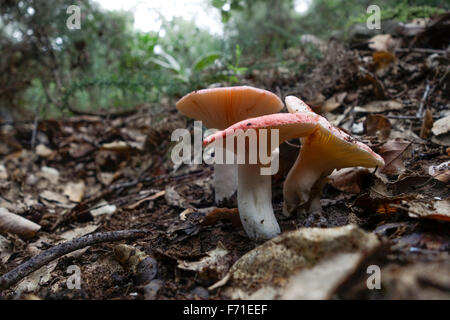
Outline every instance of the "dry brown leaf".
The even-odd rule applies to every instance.
[[[450,116],[446,116],[446,117],[440,119],[434,122],[432,129],[432,133],[437,136],[440,135],[450,132]]]
[[[321,110],[324,112],[330,112],[338,108],[342,103],[347,95],[347,92],[340,92],[342,93],[337,93],[335,94],[330,98],[326,100],[322,106]]]
[[[372,136],[377,136],[381,141],[385,140],[390,136],[391,130],[391,125],[389,119],[382,115],[375,115],[369,114],[366,118],[364,122],[364,124],[365,130],[367,135]]]
[[[435,166],[430,166],[429,169],[428,173],[436,179],[445,183],[449,182],[450,180],[450,161],[447,161]]]
[[[373,92],[376,98],[380,100],[384,100],[388,99],[388,95],[386,92],[383,82],[375,75],[361,67],[360,66],[360,70],[363,76],[362,78],[364,82],[367,82],[372,84],[372,86]]]
[[[7,180],[8,178],[8,174],[4,165],[2,164],[0,164],[0,180]]]
[[[420,133],[420,137],[423,139],[427,139],[429,137],[431,129],[433,126],[433,116],[431,110],[427,108],[424,114],[424,116],[422,124]]]
[[[440,200],[426,201],[428,202],[418,200],[414,201],[403,201],[403,206],[407,208],[406,210],[411,217],[416,218],[423,218],[439,220],[446,221],[450,221],[450,199]]]
[[[62,204],[68,204],[68,201],[66,197],[60,194],[49,190],[44,190],[46,191],[41,192],[39,196],[41,196],[39,197],[48,201],[55,202]]]
[[[207,252],[206,256],[198,261],[190,261],[178,260],[177,268],[185,270],[194,271],[198,273],[200,279],[207,280],[217,280],[221,278],[225,275],[228,270],[230,266],[232,261],[232,257],[229,253],[225,246],[220,242],[219,242],[214,250]]]
[[[46,179],[52,183],[53,184],[57,184],[59,179],[60,174],[58,170],[57,169],[45,166],[43,166],[38,174],[42,177]]]
[[[364,181],[366,177],[370,175],[370,171],[365,168],[357,167],[359,168],[347,168],[336,171],[332,173],[329,177],[329,183],[335,188],[341,191],[356,194],[360,193]]]
[[[15,234],[24,239],[32,239],[41,228],[41,226],[27,219],[15,214],[10,212],[4,208],[0,208],[0,233],[4,234],[9,233]]]
[[[188,201],[189,200],[184,198],[177,192],[173,186],[167,186],[165,192],[164,196],[166,201],[168,205],[174,206],[182,208],[186,208],[190,206]]]
[[[385,51],[377,51],[372,54],[373,61],[374,65],[375,73],[378,76],[384,76],[389,68],[390,65],[396,62],[396,58],[392,53]]]
[[[49,149],[49,148],[42,144],[38,144],[36,148],[36,154],[39,156],[46,158],[50,157],[53,153],[53,150]]]
[[[85,156],[96,149],[95,147],[88,143],[83,143],[77,144],[73,143],[70,145],[69,154],[70,156],[74,158],[80,158]]]
[[[405,170],[404,160],[410,156],[409,150],[412,142],[406,141],[402,139],[397,138],[397,139],[389,141],[382,145],[380,149],[379,153],[385,161],[385,165],[381,171],[382,173],[396,175],[403,173]]]
[[[80,183],[75,183],[71,182],[66,185],[64,192],[65,195],[68,196],[71,201],[76,202],[81,202],[84,196],[86,187],[83,181],[78,182]]]
[[[389,111],[398,110],[402,110],[403,106],[400,102],[393,100],[376,100],[378,101],[373,101],[361,107],[355,107],[355,112],[364,112],[375,113]]]
[[[39,289],[43,285],[50,281],[52,277],[51,278],[51,273],[56,267],[58,263],[58,260],[51,262],[48,264],[35,271],[26,277],[21,281],[14,287],[14,291],[19,292],[33,292]]]
[[[215,225],[218,221],[225,220],[231,221],[233,227],[238,227],[242,225],[240,220],[238,208],[216,208],[207,213],[204,219],[201,224],[204,226]]]
[[[11,241],[0,235],[0,261],[2,264],[6,264],[9,259],[14,252],[14,247]]]

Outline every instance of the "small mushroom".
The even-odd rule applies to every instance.
[[[280,233],[280,228],[277,222],[274,214],[272,205],[271,176],[261,174],[262,163],[259,161],[254,164],[248,163],[251,161],[247,161],[243,164],[238,164],[238,208],[242,224],[248,236],[253,239],[268,239],[273,237]],[[229,138],[238,138],[239,135],[245,135],[248,130],[256,130],[258,138],[260,129],[268,129],[267,140],[258,139],[257,145],[246,144],[244,149],[234,149],[235,152],[244,152],[246,161],[249,157],[249,151],[252,146],[258,148],[264,147],[264,149],[273,154],[277,152],[277,143],[271,143],[272,139],[273,130],[278,130],[278,144],[286,140],[306,136],[312,133],[317,126],[319,116],[313,113],[307,114],[298,114],[278,113],[245,120],[237,123],[223,131],[220,131],[206,138],[203,142],[205,146],[214,142],[230,142]],[[272,158],[273,162],[277,160]]]
[[[250,118],[279,112],[283,107],[282,101],[274,94],[268,91],[247,86],[238,86],[236,87],[227,87],[207,89],[200,90],[189,93],[178,101],[176,105],[177,109],[183,114],[194,119],[202,121],[206,128],[222,130],[240,121]],[[215,200],[218,205],[226,199],[231,197],[235,192],[237,188],[237,169],[235,165],[225,164],[214,164],[214,178]]]
[[[317,115],[318,119],[317,124],[317,128],[309,135],[301,138],[302,147],[295,163],[289,172],[283,186],[284,203],[283,208],[284,215],[289,215],[296,210],[300,213],[305,213],[318,210],[321,210],[320,199],[322,189],[326,181],[326,177],[336,169],[359,166],[369,168],[384,166],[384,161],[382,157],[374,152],[367,146],[331,124],[324,118]],[[302,114],[307,115],[316,115],[304,102],[293,96],[288,96],[285,100],[289,112],[294,115]]]

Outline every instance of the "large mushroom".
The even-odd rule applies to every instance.
[[[318,116],[318,123],[317,127],[311,134],[300,139],[302,144],[300,152],[295,163],[289,172],[283,186],[283,192],[284,200],[283,211],[285,215],[289,215],[295,211],[301,214],[321,210],[320,199],[323,186],[326,182],[325,178],[329,175],[336,169],[360,166],[370,168],[384,166],[384,162],[383,158],[374,152],[366,145],[356,140],[346,133],[330,124],[325,118]],[[292,96],[288,96],[285,100],[288,110],[291,114],[316,115],[305,103],[296,97]]]
[[[177,109],[183,114],[194,119],[202,121],[204,126],[210,129],[215,129],[222,130],[240,121],[250,118],[279,112],[283,107],[282,101],[274,94],[268,91],[247,86],[238,86],[236,87],[227,87],[207,89],[200,90],[189,93],[178,101],[176,105]],[[226,199],[230,198],[236,191],[237,187],[237,170],[236,165],[215,163],[214,168],[214,178],[213,183],[215,191],[215,200],[218,205]]]
[[[202,141],[205,146],[212,143],[225,143],[225,147],[236,152],[238,158],[244,158],[247,162],[238,164],[238,208],[242,224],[248,236],[253,239],[269,239],[280,233],[280,229],[274,214],[272,204],[271,175],[262,174],[261,170],[265,166],[260,159],[250,164],[251,152],[260,154],[260,147],[269,153],[274,151],[282,141],[309,135],[316,129],[320,116],[313,114],[299,114],[279,113],[248,119],[237,123],[225,130],[217,132]],[[254,130],[258,141],[254,142],[245,140],[245,144],[242,149],[234,141],[246,136],[249,130]],[[261,129],[266,129],[267,139],[259,139]],[[275,134],[274,129],[278,135],[278,141],[273,142],[272,135]],[[232,147],[228,145],[233,142]]]

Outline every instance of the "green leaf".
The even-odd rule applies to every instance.
[[[231,17],[231,15],[229,11],[227,11],[221,10],[221,17],[222,23],[224,23],[228,22]]]
[[[219,9],[220,9],[226,4],[226,0],[212,0],[212,2],[211,2],[213,6]]]
[[[181,67],[180,65],[174,57],[167,53],[163,51],[158,55],[165,59],[166,60],[155,58],[151,58],[147,61],[158,65],[162,67],[173,71],[176,73],[181,73]]]
[[[221,57],[221,54],[219,53],[213,52],[215,53],[209,53],[201,57],[195,62],[193,66],[193,70],[198,71],[200,71],[204,69],[215,62],[217,59]]]

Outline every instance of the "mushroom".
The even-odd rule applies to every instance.
[[[370,168],[384,166],[384,161],[382,157],[374,152],[367,146],[331,124],[323,117],[317,115],[318,119],[317,124],[317,128],[309,135],[301,138],[302,147],[296,161],[288,174],[284,183],[283,190],[284,201],[283,208],[283,214],[288,215],[297,210],[300,214],[314,211],[321,210],[320,199],[322,189],[326,181],[326,177],[336,169],[360,166]],[[301,114],[306,115],[316,115],[305,103],[296,97],[292,96],[288,96],[285,100],[288,111],[295,115]]]
[[[238,86],[236,87],[227,87],[207,89],[200,90],[189,93],[178,101],[176,105],[177,109],[183,114],[194,119],[202,121],[204,126],[210,129],[215,129],[222,130],[236,123],[245,119],[279,112],[283,107],[282,101],[274,94],[268,91],[247,86]],[[230,198],[235,192],[237,188],[237,169],[235,164],[224,164],[216,163],[214,166],[214,178],[213,183],[215,191],[215,200],[218,205],[226,199]]]
[[[203,140],[204,146],[215,142],[226,143],[225,147],[236,152],[238,159],[244,155],[246,162],[238,165],[238,206],[241,222],[248,236],[253,239],[269,239],[280,233],[280,228],[275,217],[272,206],[271,175],[262,175],[262,170],[265,164],[259,159],[253,163],[246,160],[251,158],[250,152],[255,152],[254,146],[260,155],[260,147],[272,154],[277,153],[276,149],[280,143],[286,140],[310,135],[316,128],[320,116],[312,113],[306,114],[299,114],[279,113],[248,119],[237,123],[225,130],[217,132]],[[247,142],[245,138],[249,130],[256,130],[257,143]],[[230,146],[231,139],[238,139],[244,137],[245,143],[244,148],[234,148],[234,143]],[[260,129],[267,129],[267,141],[261,140]],[[278,141],[274,141],[277,136],[273,134],[278,134]],[[272,163],[277,160],[272,158]]]

